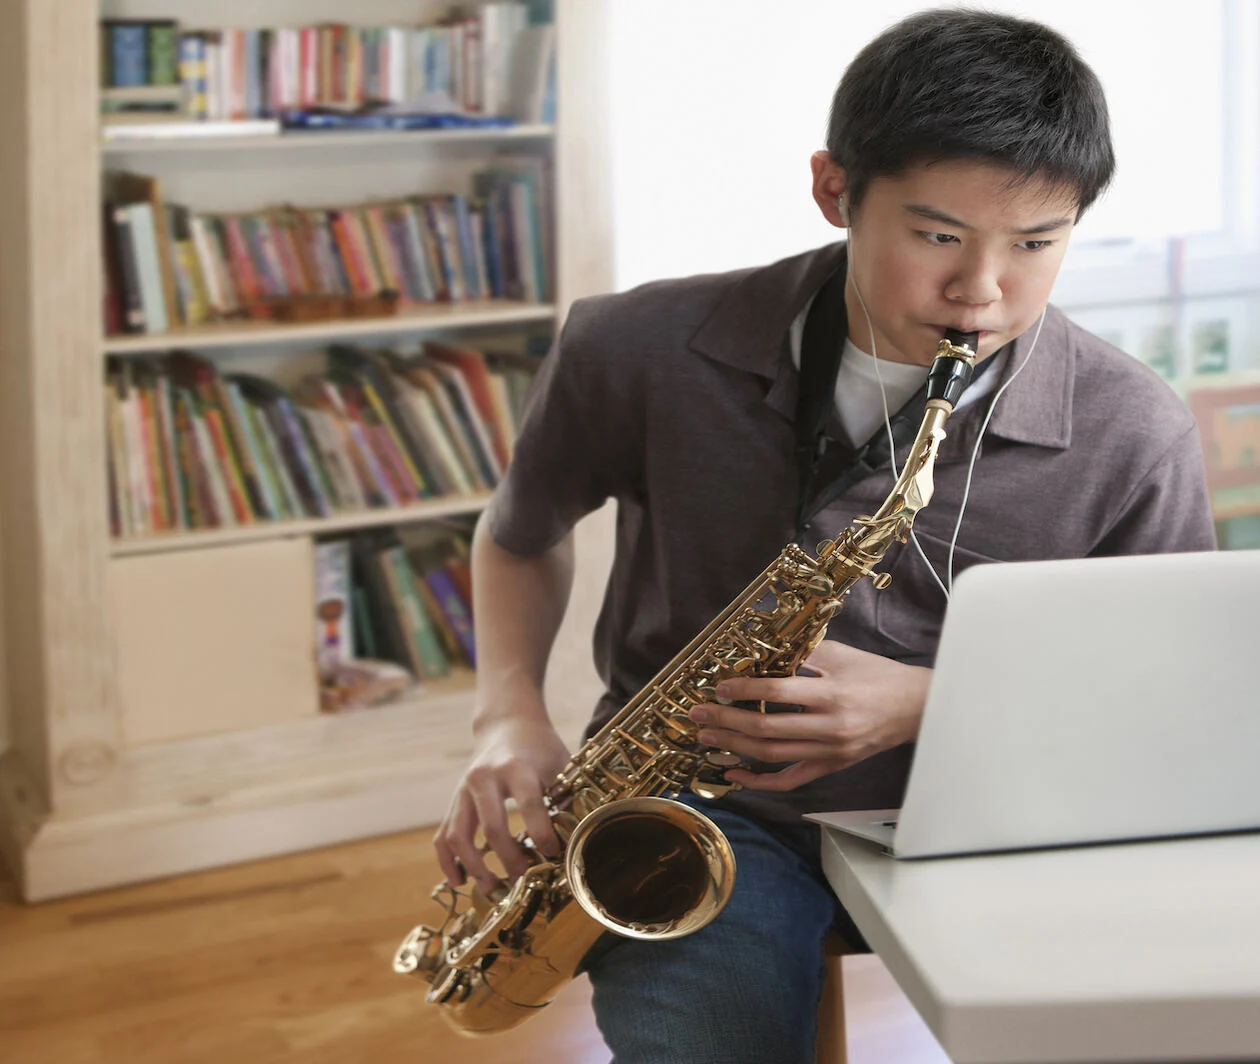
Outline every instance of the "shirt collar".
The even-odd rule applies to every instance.
[[[731,287],[691,339],[690,349],[724,364],[773,380],[778,377],[785,357],[789,359],[788,336],[792,321],[827,279],[845,261],[845,244],[836,243],[750,271]]]
[[[1048,305],[1040,335],[1030,360],[1028,356],[1038,331],[1036,324],[1016,338],[1012,355],[1003,368],[996,389],[1003,389],[1018,371],[1018,376],[1002,394],[986,431],[986,437],[999,437],[1013,442],[1064,450],[1071,444],[1073,394],[1075,379],[1075,347],[1071,339],[1068,318],[1055,307]],[[971,456],[981,425],[994,399],[987,397],[961,411],[946,424],[947,436],[940,449],[940,459],[945,462]]]

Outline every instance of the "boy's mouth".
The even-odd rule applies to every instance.
[[[951,329],[962,333],[973,332],[978,333],[979,342],[983,342],[988,337],[994,334],[994,330],[980,329],[973,326],[957,325],[934,325],[927,326],[937,333],[940,338],[943,338],[946,331]]]

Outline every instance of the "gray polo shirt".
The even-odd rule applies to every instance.
[[[578,519],[613,497],[618,503],[615,562],[594,639],[595,666],[607,688],[587,732],[591,735],[744,588],[793,537],[797,498],[794,428],[798,377],[788,345],[791,322],[829,276],[844,265],[844,246],[838,243],[758,269],[651,283],[633,291],[576,302],[531,394],[514,458],[486,513],[496,543],[517,555],[535,555],[561,540]],[[1049,308],[1033,358],[1001,399],[985,434],[954,558],[954,573],[988,562],[1214,549],[1214,535],[1197,431],[1187,408],[1153,372]],[[947,601],[911,544],[893,546],[881,568],[893,574],[892,586],[880,593],[864,580],[829,627],[829,637],[903,662],[932,665]],[[766,819],[794,824],[802,811],[898,807],[913,750],[906,744],[784,795],[741,791],[723,801]],[[935,497],[915,522],[918,540],[939,573],[943,573],[971,453],[990,400],[984,399],[953,415],[935,467]],[[884,500],[893,482],[887,467],[854,485],[816,518],[804,545],[808,550]],[[1030,329],[998,372],[1009,376],[1028,352]]]

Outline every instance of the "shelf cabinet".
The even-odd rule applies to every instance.
[[[106,357],[142,356],[174,348],[264,358],[312,345],[514,327],[555,328],[573,299],[610,288],[608,161],[603,131],[603,5],[556,0],[559,123],[553,127],[404,134],[331,134],[199,142],[101,142],[97,112],[98,17],[168,17],[204,26],[206,9],[192,0],[16,1],[0,10],[0,62],[6,101],[0,120],[8,149],[0,159],[0,356],[0,585],[3,591],[4,730],[0,730],[0,850],[31,901],[436,822],[470,750],[471,673],[425,683],[405,702],[346,714],[286,713],[249,725],[222,705],[223,729],[203,720],[215,707],[173,706],[171,718],[138,720],[127,711],[138,687],[179,692],[155,634],[138,640],[117,623],[120,576],[178,563],[178,552],[195,552],[203,578],[213,583],[216,564],[297,544],[324,533],[480,511],[486,496],[437,499],[409,507],[223,530],[110,540],[101,377]],[[233,210],[274,201],[299,173],[312,197],[366,199],[468,173],[489,153],[548,151],[557,185],[554,215],[556,298],[544,305],[497,302],[408,308],[391,317],[310,324],[220,324],[151,336],[101,337],[101,174],[113,167],[160,174],[177,195],[203,210]],[[605,510],[578,526],[578,581],[548,676],[548,698],[563,734],[574,742],[599,690],[589,662],[590,634],[610,556],[611,511]],[[335,20],[378,24],[414,20],[426,7],[407,0],[225,0],[211,20],[222,25],[279,25]],[[143,612],[146,595],[162,597],[160,580],[126,601]],[[209,624],[231,624],[231,608],[221,604]]]

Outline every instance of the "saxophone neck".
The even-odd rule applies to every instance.
[[[873,516],[858,518],[837,541],[820,545],[820,556],[831,559],[828,569],[843,565],[842,559],[832,556],[852,550],[862,563],[852,572],[864,576],[896,540],[904,540],[910,531],[915,517],[931,500],[934,489],[933,472],[939,446],[945,436],[944,425],[972,377],[978,344],[978,335],[949,331],[940,343],[928,377],[928,398],[921,423],[893,489]]]
[[[880,522],[894,515],[899,515],[912,522],[919,510],[927,506],[934,492],[933,471],[940,443],[945,437],[944,424],[953,408],[943,400],[929,400],[919,429],[907,455],[904,465],[892,490],[872,520]]]
[[[934,490],[933,471],[939,446],[945,436],[944,425],[973,376],[978,347],[978,334],[948,330],[938,346],[927,380],[927,401],[921,424],[893,490],[873,519],[879,521],[894,514],[903,515],[911,524],[916,513],[930,502]]]

